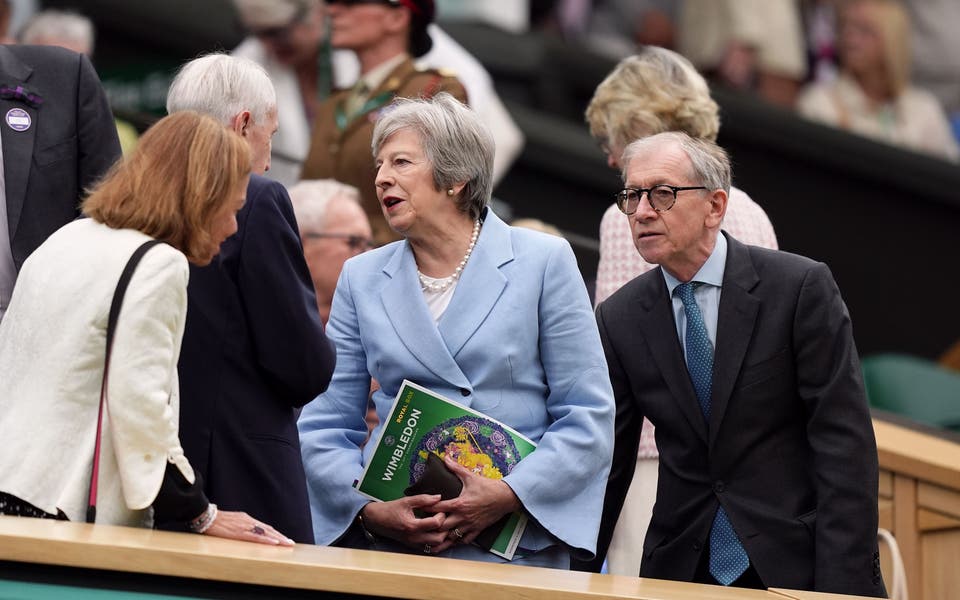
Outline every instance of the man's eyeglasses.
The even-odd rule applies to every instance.
[[[353,252],[364,252],[373,248],[376,246],[373,240],[362,236],[342,233],[322,233],[308,232],[302,234],[305,239],[341,239],[345,241]]]
[[[705,190],[709,188],[702,186],[689,186],[681,187],[662,184],[647,188],[632,188],[628,187],[615,194],[616,203],[620,211],[626,215],[632,215],[638,210],[640,202],[645,192],[649,204],[653,210],[662,213],[670,210],[676,202],[678,192],[690,190]]]

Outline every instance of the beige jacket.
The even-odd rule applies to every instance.
[[[91,469],[105,348],[105,334],[110,304],[118,279],[132,252],[149,237],[137,231],[112,229],[89,219],[72,222],[56,232],[26,260],[19,276],[7,314],[0,326],[0,455],[0,489],[53,514],[60,508],[72,520],[84,520]],[[185,322],[188,267],[184,254],[166,245],[158,245],[145,254],[128,287],[117,325],[110,370],[108,407],[103,426],[97,523],[148,526],[152,523],[151,505],[157,494],[168,462],[175,464],[191,483],[195,477],[177,439],[179,410],[177,364]]]
[[[678,27],[679,52],[688,58],[700,71],[708,71],[718,67],[730,43],[734,41],[751,46],[756,49],[758,70],[795,79],[802,79],[806,73],[806,61],[803,36],[797,0],[686,0],[682,5]]]
[[[935,97],[930,93],[910,85],[892,102],[879,106],[872,105],[857,83],[850,76],[842,75],[832,84],[812,84],[805,88],[798,101],[798,110],[804,117],[886,143],[939,157],[954,162],[960,161],[960,150],[945,114]]]

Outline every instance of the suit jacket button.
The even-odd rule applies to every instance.
[[[725,485],[723,481],[718,481],[714,484],[713,488],[716,493],[723,493],[725,490]]]
[[[694,551],[698,552],[701,550],[702,546],[701,542],[699,540],[695,540],[692,547]]]
[[[459,390],[462,396],[466,397],[470,395],[470,390],[469,390],[466,388],[460,388],[460,390]]]

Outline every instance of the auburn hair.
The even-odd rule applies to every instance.
[[[214,216],[229,200],[238,185],[251,171],[250,147],[240,136],[212,118],[193,111],[181,111],[163,118],[144,133],[132,155],[118,162],[82,203],[82,213],[113,228],[134,229],[177,248],[191,261],[196,262],[208,257]]]

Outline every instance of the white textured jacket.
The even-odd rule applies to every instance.
[[[138,231],[112,229],[89,218],[70,223],[56,232],[27,259],[20,273],[8,311],[0,327],[0,480],[0,489],[53,514],[60,508],[71,520],[84,520],[91,471],[109,308],[120,274],[134,250],[150,238]],[[176,465],[189,482],[195,477],[178,440],[178,395],[177,362],[185,322],[188,267],[185,255],[167,245],[158,245],[146,253],[130,281],[118,320],[110,368],[108,405],[103,425],[97,522],[148,527],[152,521],[151,505],[159,491],[168,461]]]

